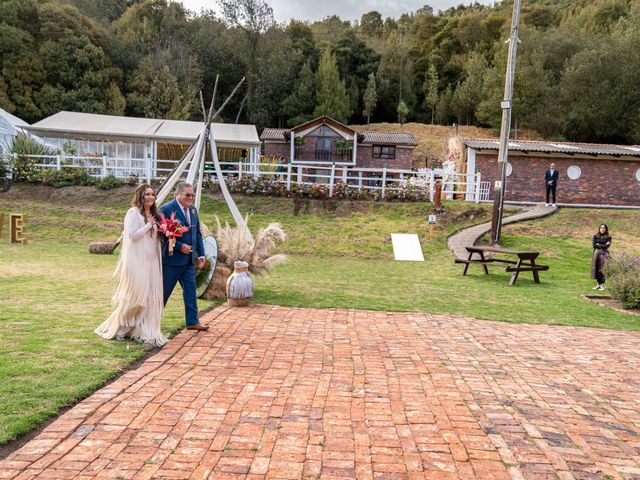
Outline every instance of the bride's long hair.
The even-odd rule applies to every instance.
[[[137,207],[140,211],[145,219],[145,223],[147,222],[146,217],[144,214],[144,198],[146,190],[149,188],[154,189],[147,183],[142,183],[137,186],[134,192],[131,204],[132,207]],[[151,206],[150,211],[151,215],[158,221],[160,220],[156,204],[155,203]],[[155,196],[155,189],[154,194]]]

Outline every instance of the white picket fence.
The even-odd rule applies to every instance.
[[[437,182],[442,184],[442,193],[448,198],[460,198],[464,200],[477,202],[489,200],[490,184],[482,181],[480,173],[474,174],[456,173],[435,169],[408,170],[385,168],[362,168],[349,166],[292,164],[250,163],[240,162],[220,162],[225,177],[234,177],[240,179],[247,175],[267,177],[287,185],[288,190],[294,185],[326,184],[331,197],[335,185],[339,182],[359,190],[378,191],[383,199],[388,192],[401,190],[411,183],[429,189],[430,200],[433,201]],[[36,166],[44,169],[85,168],[92,177],[103,178],[112,175],[117,178],[135,177],[149,181],[153,179],[162,179],[174,168],[178,161],[160,159],[157,163],[149,158],[120,158],[104,156],[83,157],[79,156],[47,155],[29,155],[37,162]],[[212,168],[205,168],[205,172],[215,181],[215,174]]]

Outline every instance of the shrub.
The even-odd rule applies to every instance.
[[[390,190],[385,191],[385,199],[391,200],[412,201],[429,201],[430,197],[429,193],[429,189],[430,188],[410,183],[394,184],[393,187],[398,189]]]
[[[67,166],[60,169],[62,170],[47,169],[42,172],[42,183],[45,185],[50,185],[59,188],[68,186],[89,185],[93,183],[86,168],[76,168]]]
[[[99,179],[94,179],[91,183],[98,188],[105,190],[108,190],[120,187],[124,184],[124,182],[112,175],[107,176],[107,177]]]
[[[29,155],[55,155],[56,152],[44,145],[34,140],[24,133],[20,133],[14,138],[12,146],[12,153],[17,154],[9,160],[13,174],[14,181],[38,182],[42,181],[42,169],[37,167],[38,159],[34,159]]]
[[[9,170],[8,169],[7,160],[3,157],[5,156],[0,156],[0,178],[4,178],[7,174]]]
[[[135,186],[139,184],[141,180],[139,175],[134,173],[130,173],[129,175],[122,180],[121,179],[121,184],[123,184],[131,186]]]
[[[608,282],[607,284],[612,297],[621,303],[624,308],[629,309],[640,308],[640,257],[622,253],[621,254],[611,255],[604,268],[604,272]]]

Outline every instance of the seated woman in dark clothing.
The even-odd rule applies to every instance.
[[[612,239],[610,235],[606,224],[601,224],[597,233],[592,238],[592,244],[594,251],[592,259],[592,278],[597,280],[597,284],[594,290],[604,290],[605,277],[603,273],[603,268],[608,259],[608,249],[611,244]]]

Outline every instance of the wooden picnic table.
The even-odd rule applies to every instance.
[[[504,269],[508,272],[513,272],[509,285],[512,286],[516,281],[520,272],[525,272],[529,271],[533,273],[535,283],[540,283],[539,272],[548,270],[549,266],[546,265],[536,264],[535,260],[539,256],[539,252],[531,251],[522,251],[486,246],[478,246],[474,245],[465,247],[469,255],[467,259],[456,259],[454,263],[460,263],[464,264],[462,274],[466,275],[468,268],[470,264],[478,264],[483,266],[485,274],[489,274],[487,265],[497,263],[508,264]],[[484,253],[492,253],[515,256],[517,260],[506,259],[502,258],[486,258]],[[480,257],[474,259],[474,255]]]

